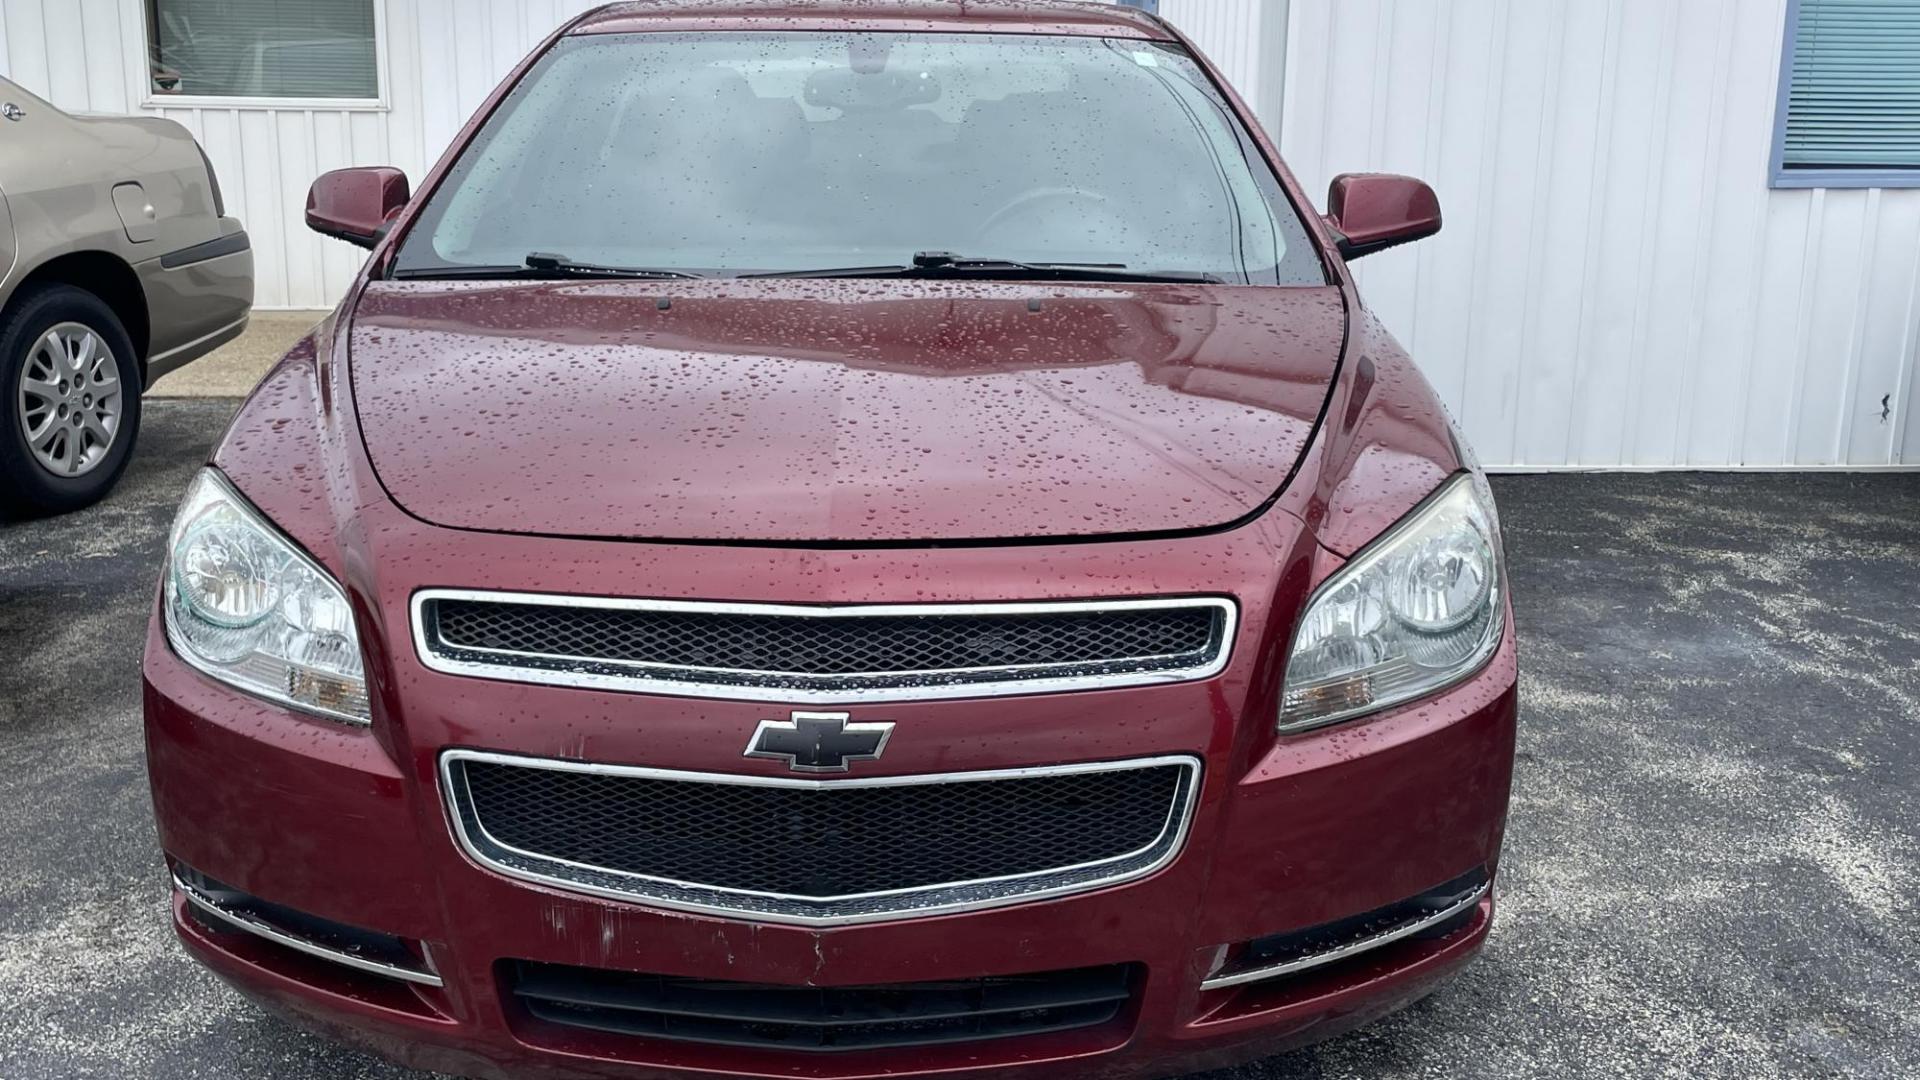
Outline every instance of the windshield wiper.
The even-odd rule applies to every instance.
[[[888,265],[761,272],[739,275],[748,278],[887,278],[910,279],[969,278],[988,280],[1057,281],[1097,282],[1108,281],[1222,284],[1222,279],[1210,274],[1184,271],[1132,271],[1122,263],[1038,263],[992,258],[966,257],[947,252],[926,251],[914,254],[911,266]]]
[[[529,253],[522,265],[459,265],[395,270],[392,276],[401,279],[431,279],[435,280],[488,279],[558,280],[580,278],[641,279],[645,280],[692,279],[700,275],[676,270],[601,265],[578,262],[566,256],[541,252]]]
[[[608,276],[628,278],[663,279],[690,279],[699,276],[688,272],[663,269],[599,265],[578,262],[563,255],[535,252],[526,256],[525,265],[530,270],[581,276]]]

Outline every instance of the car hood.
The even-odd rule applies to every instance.
[[[355,404],[371,461],[387,492],[415,517],[461,529],[589,537],[750,543],[880,543],[1084,537],[1209,529],[1248,516],[1277,492],[1300,458],[1337,366],[1346,315],[1335,288],[991,284],[789,279],[784,280],[566,284],[373,282],[351,317],[350,363]]]

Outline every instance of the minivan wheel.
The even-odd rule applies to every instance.
[[[21,293],[0,329],[0,425],[0,508],[20,516],[71,511],[97,502],[114,486],[129,461],[140,418],[142,382],[134,347],[122,323],[100,298],[71,286],[48,286]]]

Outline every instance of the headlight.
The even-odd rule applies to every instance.
[[[371,721],[361,655],[349,603],[339,586],[244,502],[212,469],[198,474],[172,526],[164,590],[164,621],[170,644],[184,660],[219,681],[295,708],[355,724]]]
[[[1317,589],[1303,616],[1288,663],[1279,730],[1294,731],[1373,712],[1435,692],[1476,672],[1496,650],[1502,634],[1504,603],[1498,531],[1490,492],[1475,473],[1454,478]]]

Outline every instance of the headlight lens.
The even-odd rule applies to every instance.
[[[1476,474],[1461,474],[1321,586],[1303,615],[1288,665],[1279,729],[1295,731],[1376,711],[1432,693],[1473,673],[1492,655],[1501,638],[1504,609],[1498,530],[1490,492]]]
[[[349,603],[338,585],[283,537],[209,469],[197,475],[174,523],[169,540],[169,560],[164,587],[164,619],[169,642],[183,659],[215,679],[292,707],[351,723],[368,724],[370,716],[362,659]]]

